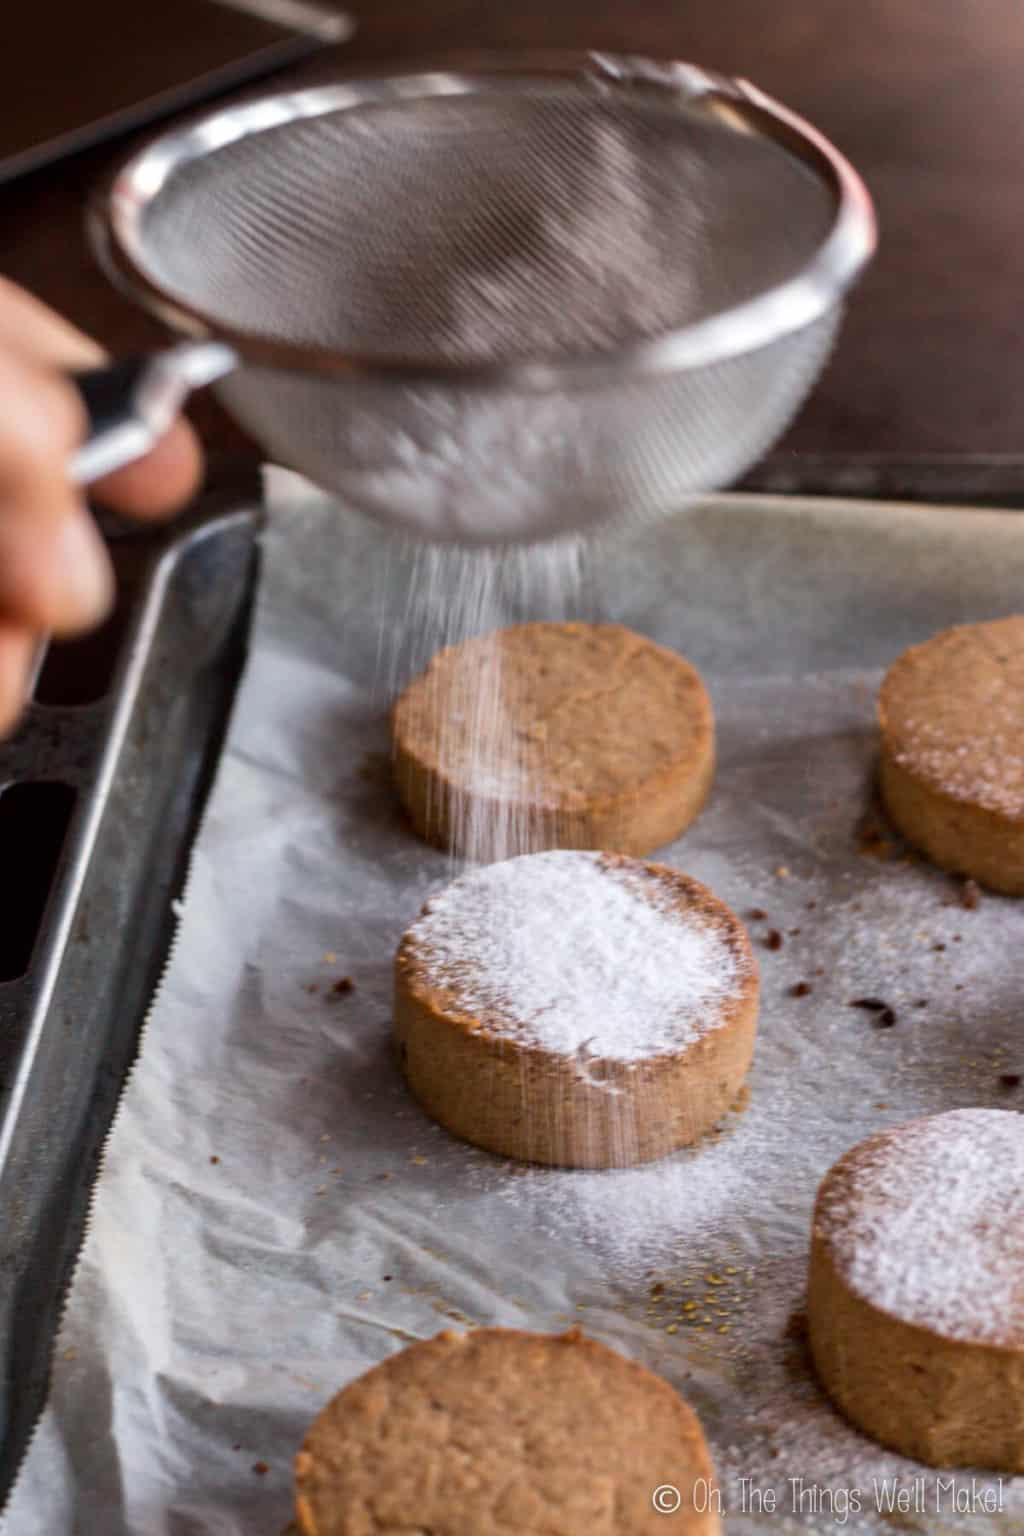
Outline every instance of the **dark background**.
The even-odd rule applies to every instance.
[[[264,89],[315,81],[343,70],[488,45],[590,46],[687,58],[749,79],[811,119],[845,152],[865,177],[877,203],[881,233],[880,257],[856,294],[834,363],[774,460],[776,466],[814,465],[815,456],[1024,454],[1024,326],[1018,273],[1024,214],[1024,4],[1008,0],[711,0],[489,0],[354,0],[359,29],[355,38],[274,76]],[[0,271],[31,288],[117,352],[138,350],[161,339],[156,328],[111,291],[94,267],[81,230],[86,195],[127,151],[124,139],[0,189]],[[101,99],[103,73],[141,67],[148,43],[138,21],[155,8],[124,0],[125,24],[91,47],[83,28],[78,90]],[[194,412],[215,449],[237,450],[243,441],[205,399]],[[3,68],[46,83],[47,59],[9,46]],[[81,19],[91,6],[64,0],[51,13],[56,27],[65,6]],[[188,28],[175,44],[187,53]]]

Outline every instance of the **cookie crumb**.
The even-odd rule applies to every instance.
[[[898,1020],[895,1012],[891,1007],[887,1007],[877,1014],[874,1022],[877,1028],[889,1028],[894,1026]]]
[[[764,940],[764,947],[771,951],[777,951],[781,949],[784,941],[781,932],[777,929],[771,929],[766,936]]]
[[[331,994],[337,996],[345,995],[352,992],[355,988],[355,982],[351,976],[343,976],[334,983],[331,989]]]
[[[960,896],[961,904],[966,910],[976,910],[980,904],[981,892],[979,885],[974,879],[968,878],[962,885]]]
[[[259,1476],[264,1476],[269,1473],[270,1469],[269,1464],[261,1460],[254,1463],[252,1467],[253,1473]]]
[[[774,871],[775,878],[784,879],[789,878],[790,871],[787,865],[778,865]]]
[[[894,843],[886,833],[881,821],[873,812],[869,811],[862,819],[856,831],[858,851],[865,857],[872,857],[883,861],[889,859],[895,851]]]
[[[219,1155],[211,1155],[209,1160],[212,1165],[218,1165],[221,1161]]]
[[[1022,1078],[1020,1074],[1012,1073],[1000,1074],[998,1081],[1001,1087],[1007,1090],[1012,1090],[1017,1088],[1021,1085]]]
[[[866,996],[851,1000],[848,1006],[869,1012],[882,1013],[888,1008],[888,1004],[882,999],[872,996]]]
[[[790,990],[791,995],[798,998],[806,996],[811,994],[813,990],[812,986],[806,981],[800,981],[793,986]]]
[[[759,907],[749,909],[747,914],[748,920],[755,922],[760,922],[766,920],[767,913]]]

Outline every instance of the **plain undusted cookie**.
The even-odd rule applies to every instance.
[[[401,941],[396,958],[395,1027],[405,1074],[414,1094],[430,1115],[457,1135],[499,1155],[550,1164],[584,1167],[626,1166],[656,1158],[695,1141],[718,1121],[735,1101],[752,1059],[758,1007],[758,972],[745,929],[729,908],[702,885],[675,870],[615,855],[553,850],[474,869],[431,900]]]
[[[979,1466],[1024,1473],[1024,1117],[1008,1111],[971,1109],[927,1117],[871,1137],[846,1154],[827,1175],[818,1193],[813,1225],[808,1305],[810,1347],[823,1385],[843,1412],[867,1434],[907,1455],[937,1467]]]
[[[887,811],[900,831],[937,865],[1007,894],[1024,894],[1024,617],[1013,618],[950,629],[905,652],[890,669],[882,685],[879,708],[882,735],[881,788]]]
[[[317,1417],[295,1461],[297,1523],[303,1536],[546,1536],[664,1536],[667,1517],[653,1506],[654,1490],[666,1488],[671,1530],[689,1536],[719,1536],[711,1460],[696,1415],[668,1384],[645,1369],[575,1331],[559,1336],[487,1328],[466,1334],[444,1333],[398,1352],[342,1391]]]
[[[714,768],[714,725],[710,699],[696,670],[681,656],[619,625],[534,623],[495,632],[442,650],[400,697],[392,714],[396,786],[420,837],[479,859],[556,847],[598,848],[641,856],[674,840],[697,815],[710,791]]]

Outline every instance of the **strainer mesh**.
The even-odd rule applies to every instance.
[[[662,335],[756,296],[797,273],[822,245],[836,213],[833,188],[770,138],[657,93],[604,91],[572,82],[503,84],[477,94],[429,96],[328,111],[249,135],[179,165],[147,207],[142,224],[143,258],[151,280],[220,327],[365,358],[442,362],[560,360]],[[728,362],[666,375],[597,382],[545,393],[361,378],[329,378],[248,367],[223,387],[224,399],[272,453],[367,510],[437,537],[494,540],[554,534],[618,512],[659,510],[685,494],[715,488],[741,473],[784,427],[825,358],[837,315],[832,311],[816,324]]]
[[[732,131],[696,114],[647,103],[624,104],[564,88],[545,94],[443,97],[329,113],[248,137],[179,169],[154,203],[144,225],[149,258],[158,281],[220,320],[274,337],[360,353],[413,355],[429,360],[514,359],[534,353],[564,355],[657,335],[749,298],[798,271],[826,235],[835,207],[826,187],[803,166],[761,137]]]

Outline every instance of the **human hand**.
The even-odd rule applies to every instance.
[[[102,622],[113,600],[113,578],[105,547],[77,489],[68,481],[66,464],[85,433],[85,411],[64,374],[102,365],[103,349],[24,291],[0,277],[0,734],[12,726],[23,706],[29,669],[37,642],[43,634],[72,635]],[[181,420],[146,457],[91,487],[91,494],[110,508],[142,519],[161,517],[177,509],[194,493],[201,474],[201,455],[196,437]]]

